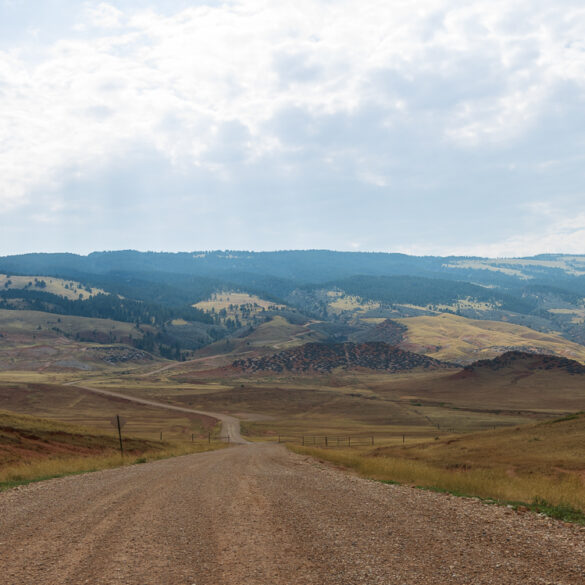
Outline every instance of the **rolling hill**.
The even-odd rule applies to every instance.
[[[390,318],[409,328],[401,347],[442,360],[469,363],[479,358],[489,358],[510,349],[546,352],[585,362],[585,256],[556,255],[514,259],[415,257],[400,254],[335,252],[324,250],[266,252],[226,251],[171,253],[146,253],[131,251],[97,252],[84,256],[69,254],[30,254],[0,258],[0,309],[22,313],[17,318],[26,321],[26,312],[33,311],[94,319],[106,319],[136,325],[136,334],[123,342],[162,357],[179,360],[191,358],[197,350],[209,346],[209,351],[262,350],[262,339],[267,337],[266,346],[273,349],[307,341],[353,342],[380,341],[395,343],[398,333],[369,328]],[[311,329],[307,334],[286,332],[280,317],[295,327]],[[94,340],[111,344],[111,338]]]
[[[396,320],[407,328],[401,347],[408,350],[423,353],[437,359],[467,364],[482,358],[492,358],[507,351],[515,350],[527,352],[547,353],[573,359],[585,364],[585,347],[581,345],[567,340],[557,333],[542,333],[527,327],[510,323],[471,319],[449,314],[443,314],[434,316],[423,316]]]

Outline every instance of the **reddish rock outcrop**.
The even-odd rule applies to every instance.
[[[449,364],[423,355],[401,350],[384,342],[348,343],[328,344],[310,343],[269,356],[239,360],[233,362],[233,367],[247,372],[268,371],[280,372],[287,371],[297,373],[309,372],[326,373],[340,367],[346,369],[364,368],[392,372],[410,370],[418,367],[435,369],[453,367]]]

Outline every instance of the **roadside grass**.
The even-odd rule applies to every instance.
[[[167,442],[162,444],[159,449],[155,449],[129,453],[123,457],[118,453],[111,453],[102,455],[55,458],[39,460],[24,461],[20,463],[0,468],[0,491],[21,485],[67,476],[131,465],[145,463],[167,458],[226,448],[228,444],[215,442],[210,444],[205,442],[193,443]]]
[[[129,436],[123,439],[124,457],[119,452],[119,443],[116,437],[101,434],[91,429],[25,415],[21,415],[0,411],[0,490],[28,483],[62,476],[99,470],[221,448],[226,446],[222,443],[199,440],[195,442],[175,441],[158,442]]]
[[[585,524],[585,492],[582,480],[577,477],[568,475],[556,478],[552,477],[531,475],[510,477],[500,471],[490,470],[455,471],[436,467],[422,462],[404,460],[397,458],[381,458],[364,455],[356,449],[326,449],[288,445],[292,451],[356,470],[361,476],[389,483],[405,484],[464,497],[476,497],[493,503],[508,504],[517,509],[526,508],[559,519]]]
[[[553,517],[585,524],[585,415],[576,415],[554,422],[547,422],[522,428],[493,431],[423,442],[408,447],[392,446],[377,448],[319,448],[288,445],[292,451],[330,462],[358,472],[361,476],[382,481],[393,482],[506,504],[519,509],[531,509]]]

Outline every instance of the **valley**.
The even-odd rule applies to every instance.
[[[334,486],[363,481],[357,491],[371,494],[372,502],[385,498],[366,482],[347,475],[347,470],[364,478],[402,484],[406,500],[422,498],[417,505],[426,506],[425,494],[409,495],[409,485],[481,499],[514,516],[501,521],[521,524],[528,510],[578,524],[585,523],[585,344],[579,315],[585,310],[581,276],[573,261],[557,265],[567,267],[565,290],[555,282],[528,285],[535,263],[520,264],[512,271],[495,269],[492,263],[435,265],[439,275],[430,276],[428,263],[422,277],[417,259],[412,259],[410,274],[398,275],[387,268],[396,259],[382,258],[389,274],[351,275],[351,261],[312,266],[311,261],[287,278],[280,271],[290,260],[285,252],[273,265],[265,257],[196,256],[195,263],[206,259],[205,271],[189,273],[190,259],[144,255],[142,263],[162,263],[166,271],[134,272],[127,269],[123,276],[103,270],[68,276],[62,264],[51,269],[44,257],[44,271],[33,257],[0,259],[12,283],[0,292],[0,486],[8,487],[89,470],[142,476],[135,464],[183,454],[195,454],[188,465],[172,461],[146,464],[166,466],[179,486],[205,472],[216,478],[238,473],[231,492],[235,505],[247,507],[258,518],[283,500],[258,478],[296,477],[297,469],[307,474],[296,497],[306,509],[325,505],[305,488],[322,470]],[[220,582],[237,582],[254,569],[238,556],[220,558],[229,569]],[[252,558],[278,536],[270,522],[256,532],[249,551]],[[234,508],[235,522],[227,532],[213,528],[221,542],[231,542],[230,530],[238,534],[250,527],[241,510]],[[73,556],[62,575],[89,578]],[[118,415],[124,421],[122,458],[117,452],[118,430],[111,423]],[[453,270],[473,273],[473,282],[445,279]],[[303,537],[291,530],[282,537],[295,551]],[[332,524],[337,531],[358,530],[348,517]],[[148,470],[141,480],[176,489]],[[206,553],[210,567],[218,567],[215,548]],[[248,273],[234,271],[234,264],[252,262]],[[53,498],[50,486],[30,495]],[[152,532],[152,539],[168,533],[162,525]],[[50,292],[33,283],[53,280]],[[196,490],[194,497],[199,503],[210,496]],[[95,549],[95,565],[108,552]],[[63,539],[65,532],[47,533],[47,538]],[[486,517],[479,505],[468,513]],[[524,582],[535,582],[527,565]],[[120,506],[120,515],[140,515]],[[131,548],[131,540],[120,540],[120,547]],[[182,272],[169,270],[179,259]],[[78,478],[64,478],[54,489]],[[368,267],[368,258],[360,258],[360,268]],[[541,272],[551,268],[549,260],[539,267]],[[444,538],[452,538],[452,528],[445,528]],[[433,499],[433,507],[451,500]],[[302,281],[320,275],[317,283]],[[73,298],[81,287],[87,294]],[[408,531],[400,538],[416,538]]]

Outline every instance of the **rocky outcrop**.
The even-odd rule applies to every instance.
[[[302,373],[307,372],[326,373],[338,368],[350,369],[363,368],[374,370],[393,372],[409,370],[416,368],[430,368],[435,369],[453,367],[449,364],[423,355],[401,350],[384,342],[348,343],[328,344],[310,343],[269,356],[239,360],[233,362],[233,367],[246,372],[260,372],[265,371]]]
[[[521,368],[529,370],[563,370],[571,374],[585,374],[585,366],[574,360],[562,357],[521,351],[508,351],[495,358],[477,361],[465,367],[460,374],[467,375],[484,371],[497,371],[507,369],[516,369]]]
[[[101,347],[94,347],[88,350],[88,354],[94,359],[97,359],[112,364],[140,361],[149,361],[153,360],[153,356],[145,351],[129,347],[119,346],[105,346]]]

